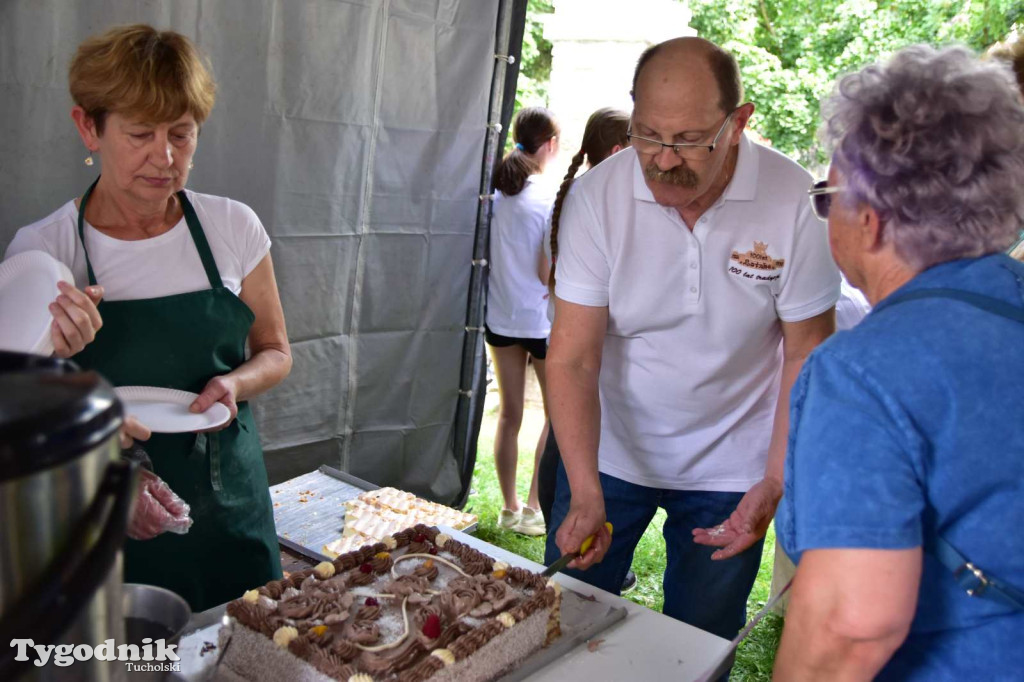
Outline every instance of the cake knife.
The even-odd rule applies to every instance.
[[[566,568],[571,561],[585,554],[595,539],[595,535],[591,535],[584,540],[578,552],[566,554],[547,567],[541,574],[544,577],[550,577]],[[613,525],[609,522],[605,522],[605,526],[610,536],[613,531]]]

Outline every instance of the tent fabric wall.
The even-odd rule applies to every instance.
[[[188,34],[209,58],[218,84],[218,101],[202,132],[189,187],[197,191],[232,197],[253,207],[267,228],[294,356],[293,373],[284,383],[254,402],[272,480],[283,480],[327,463],[382,485],[395,485],[443,502],[457,499],[463,493],[453,435],[488,111],[499,2],[473,0],[91,0],[69,3],[58,0],[9,0],[0,5],[0,117],[9,133],[0,139],[0,247],[5,249],[18,227],[41,218],[82,192],[96,172],[82,165],[85,152],[69,118],[68,63],[79,41],[116,24],[142,22]]]

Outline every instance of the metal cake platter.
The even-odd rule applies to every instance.
[[[562,635],[552,644],[528,657],[520,666],[499,678],[497,682],[519,682],[526,679],[543,668],[566,655],[578,646],[582,645],[595,637],[599,633],[625,618],[627,614],[626,608],[621,606],[610,606],[587,598],[573,591],[563,589],[560,613]]]
[[[366,491],[380,489],[377,485],[325,465],[314,471],[284,482],[269,487],[279,542],[282,546],[317,563],[328,559],[322,553],[324,545],[341,538],[345,524],[345,503]],[[479,525],[475,523],[461,531],[472,535]]]
[[[340,538],[344,528],[345,502],[368,490],[376,490],[378,486],[328,466],[322,466],[317,470],[270,487],[278,538],[280,545],[316,563],[328,559],[321,552],[323,545]],[[518,682],[527,678],[627,616],[625,607],[612,607],[567,589],[563,589],[560,613],[562,635],[548,647],[536,652],[515,669],[500,677],[496,682]],[[182,670],[170,675],[170,679],[179,682],[237,682],[238,678],[225,669],[217,671],[217,663],[222,653],[219,648],[219,631],[225,619],[226,608],[225,604],[194,615],[185,629],[178,648]],[[460,531],[470,535],[477,530],[477,523]]]
[[[523,661],[522,665],[500,677],[496,682],[521,682],[626,617],[627,609],[621,606],[612,606],[563,588],[560,614],[562,635],[549,646],[536,652]],[[227,606],[223,605],[195,615],[185,629],[177,652],[181,660],[181,671],[170,675],[176,682],[207,682],[239,679],[227,670],[219,671],[215,668],[219,659],[218,636]]]

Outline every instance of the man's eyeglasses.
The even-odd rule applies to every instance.
[[[840,187],[829,186],[827,180],[822,180],[813,184],[808,193],[811,199],[812,210],[819,219],[823,221],[827,221],[832,201],[832,195],[843,191]]]
[[[721,127],[710,144],[686,143],[664,143],[660,141],[632,134],[631,127],[627,130],[627,137],[634,149],[643,154],[659,154],[663,148],[670,148],[675,154],[681,158],[692,160],[707,160],[713,152],[730,119],[734,112],[730,112],[726,117]]]

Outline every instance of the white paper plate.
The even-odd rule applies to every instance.
[[[124,404],[125,415],[134,417],[155,433],[179,433],[199,431],[216,427],[224,424],[230,420],[230,409],[221,403],[215,403],[203,413],[191,413],[188,408],[198,395],[190,392],[160,387],[131,386],[115,388],[115,392]]]
[[[0,349],[44,355],[50,355],[54,351],[51,334],[52,315],[47,307],[61,294],[57,287],[58,280],[74,284],[72,273],[64,264],[42,251],[26,251],[0,263]]]

